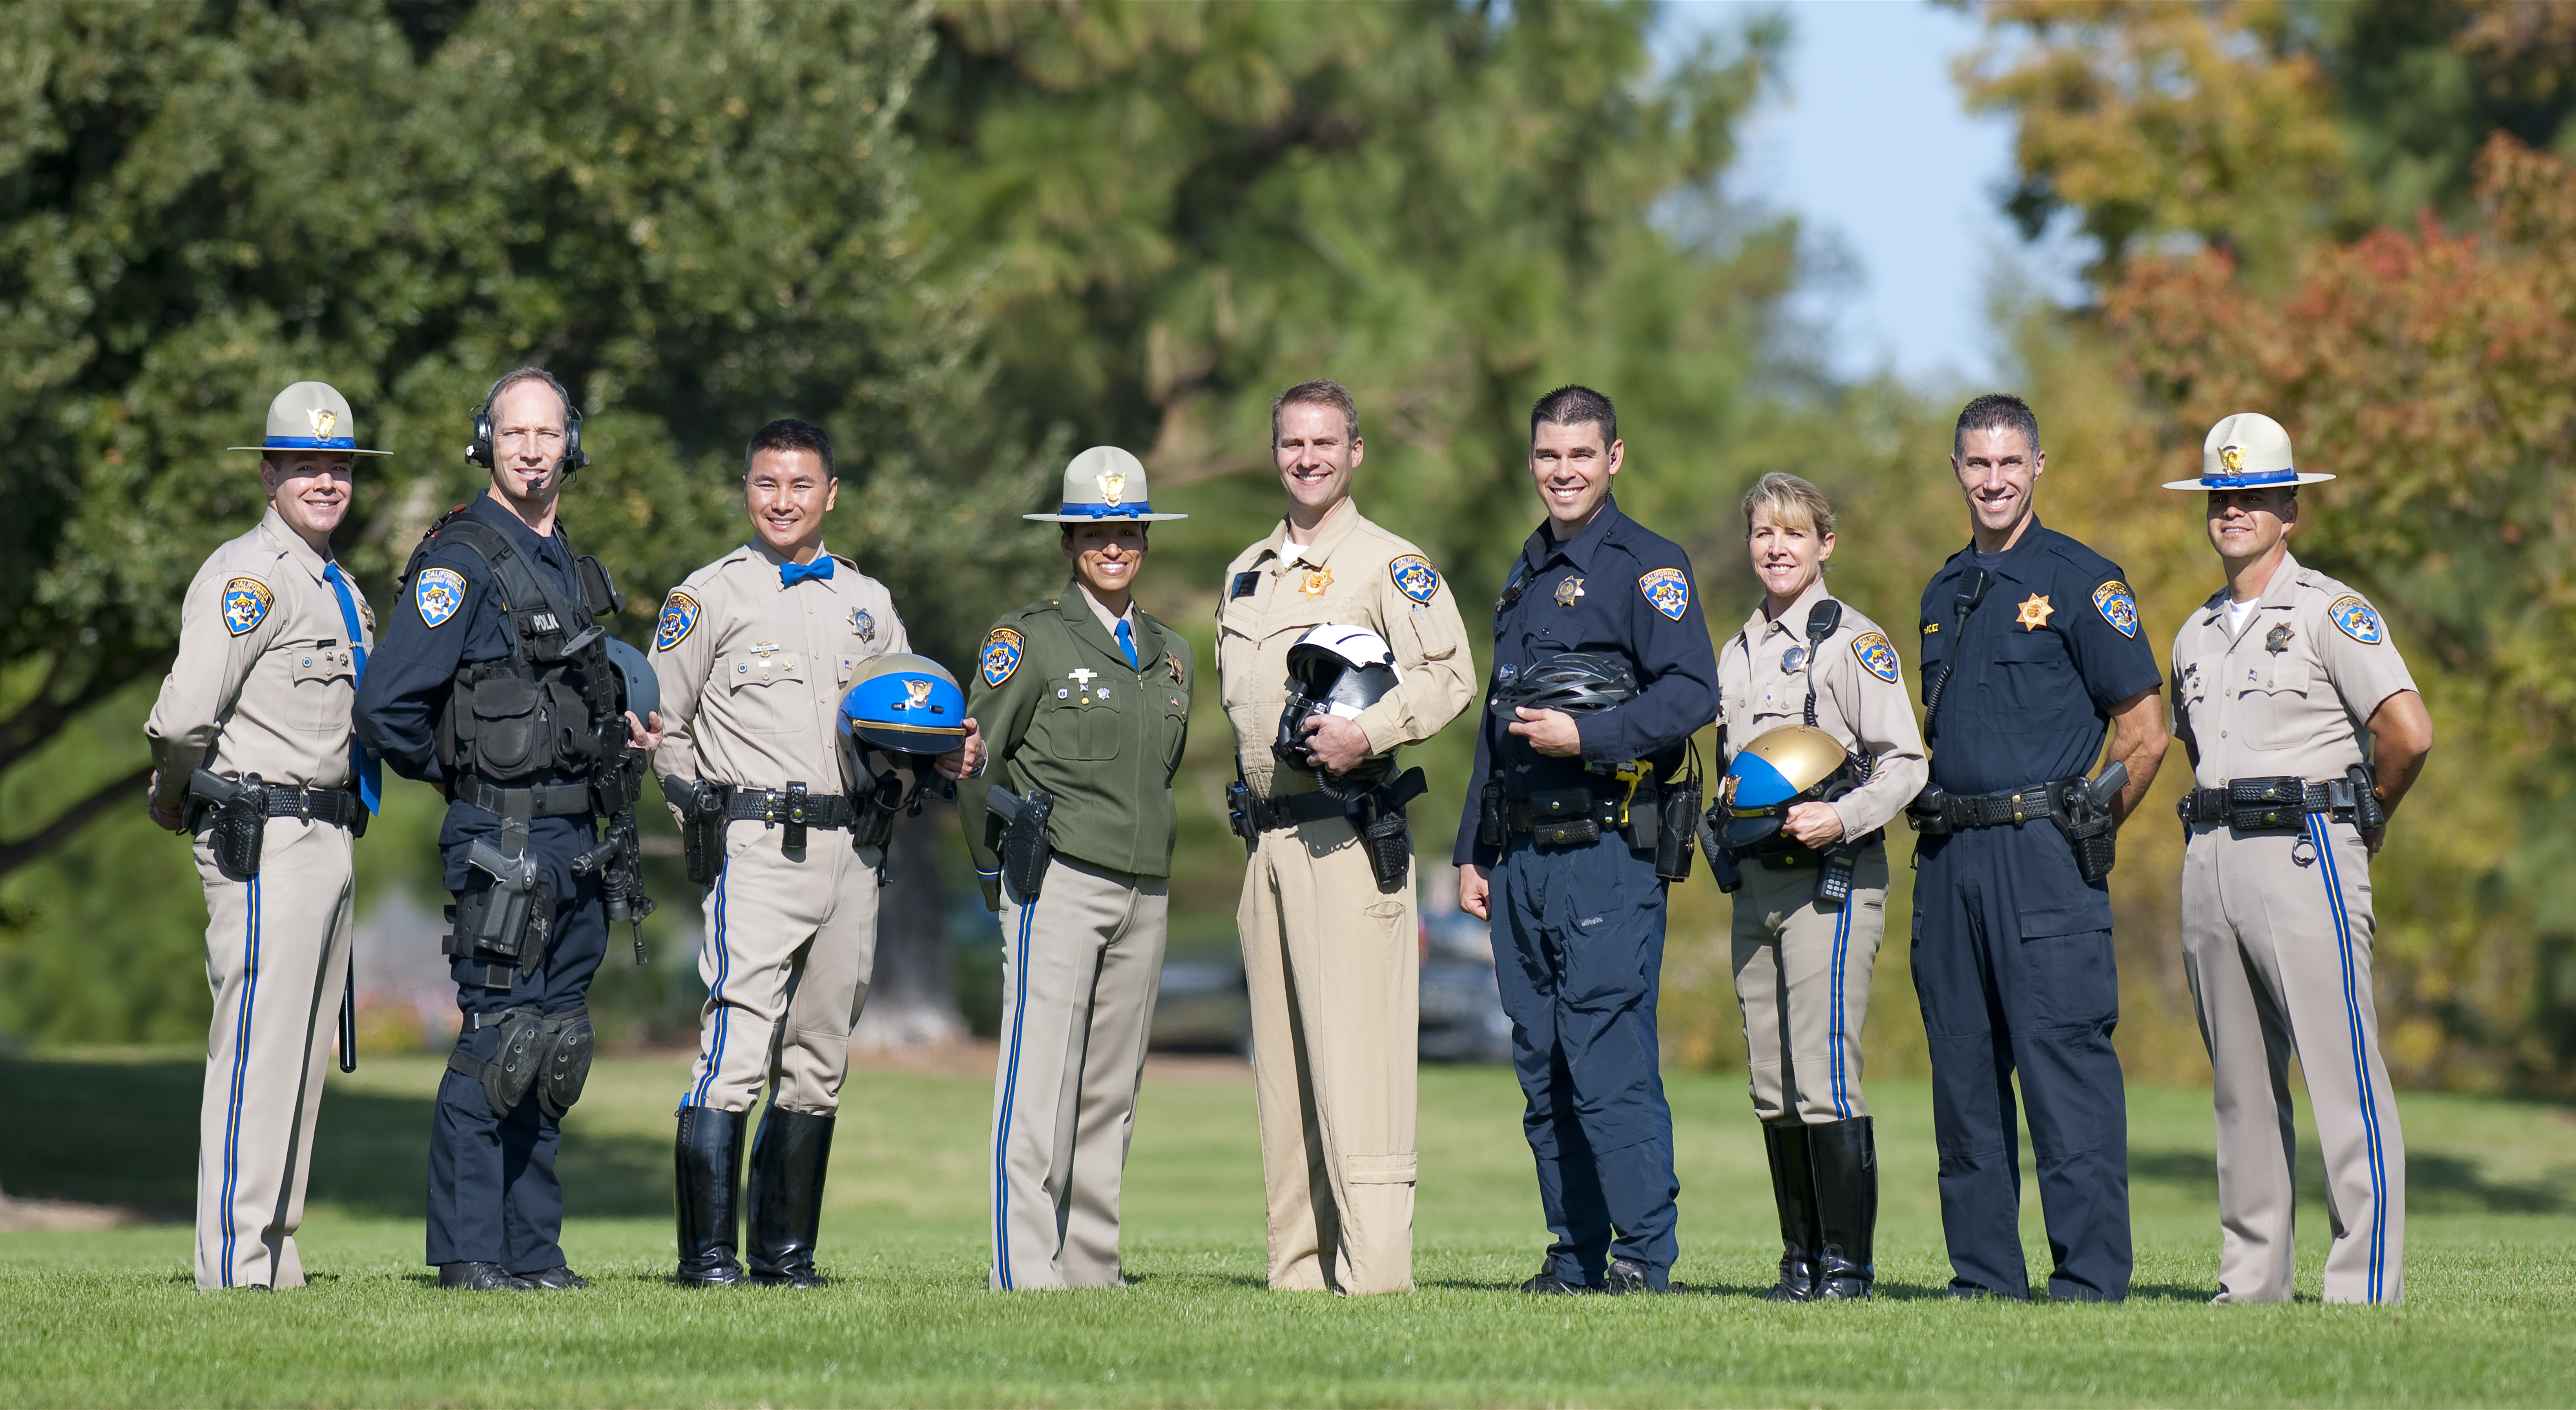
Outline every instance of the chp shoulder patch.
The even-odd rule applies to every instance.
[[[701,613],[700,604],[686,592],[674,590],[668,596],[658,621],[654,644],[656,651],[668,651],[676,647],[690,634]]]
[[[1637,581],[1641,593],[1656,610],[1672,620],[1679,621],[1686,613],[1690,600],[1689,582],[1680,570],[1668,567],[1651,570]]]
[[[1417,604],[1428,604],[1434,599],[1440,586],[1439,574],[1426,559],[1418,555],[1405,555],[1392,560],[1389,566],[1391,578],[1402,593]]]
[[[1007,682],[1023,659],[1024,642],[1020,633],[1008,627],[996,627],[989,634],[979,654],[981,678],[988,687],[997,688]]]
[[[2364,644],[2381,644],[2384,640],[2383,625],[2372,607],[2357,595],[2346,595],[2334,601],[2326,610],[2333,624],[2347,636]]]
[[[258,627],[265,618],[273,601],[271,590],[258,579],[244,576],[230,579],[223,588],[221,598],[222,615],[229,635],[238,637]]]
[[[2124,581],[2115,579],[2103,583],[2093,591],[2092,599],[2101,617],[2125,637],[2135,638],[2138,628],[2138,610],[2132,591]]]
[[[466,583],[462,573],[441,566],[420,570],[414,585],[415,607],[425,625],[431,628],[441,626],[460,610],[465,598]]]
[[[1898,683],[1901,673],[1900,664],[1889,640],[1882,633],[1870,632],[1855,639],[1851,647],[1861,665],[1873,675],[1890,684]]]

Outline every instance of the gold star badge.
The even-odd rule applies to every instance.
[[[1303,575],[1299,591],[1309,598],[1318,597],[1327,590],[1334,578],[1329,567],[1312,569]]]
[[[1568,578],[1560,581],[1554,593],[1555,602],[1561,606],[1570,606],[1577,599],[1585,596],[1584,579],[1578,578]]]
[[[2044,625],[2054,610],[2045,595],[2034,594],[2019,606],[2017,621],[2027,630],[2035,630]]]

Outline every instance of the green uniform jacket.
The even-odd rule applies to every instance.
[[[1140,668],[1133,669],[1076,584],[1001,617],[985,638],[969,697],[969,715],[977,721],[992,760],[982,776],[959,784],[958,807],[989,905],[998,908],[1001,820],[986,809],[987,789],[999,785],[1026,796],[1033,787],[1054,795],[1050,835],[1055,852],[1108,869],[1155,877],[1169,876],[1177,826],[1170,784],[1184,750],[1194,681],[1194,652],[1184,637],[1137,608],[1134,613]]]

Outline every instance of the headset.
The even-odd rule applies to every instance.
[[[494,430],[490,408],[503,384],[532,371],[558,393],[566,410],[564,451],[556,466],[568,483],[574,473],[590,464],[590,459],[581,448],[582,415],[566,388],[552,373],[540,368],[525,368],[506,375],[496,381],[484,400],[471,409],[472,440],[464,454],[468,461],[488,469],[494,464]]]

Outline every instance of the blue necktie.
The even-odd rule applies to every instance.
[[[334,591],[355,659],[353,686],[363,679],[368,653],[362,641],[359,617],[353,597],[337,563],[326,564],[324,576]],[[381,793],[380,763],[353,734],[351,745],[351,772],[362,802],[370,814],[378,813]]]
[[[1131,629],[1130,623],[1122,618],[1116,625],[1116,638],[1131,668],[1137,668],[1139,663]]]
[[[783,563],[780,568],[783,589],[791,588],[801,582],[809,580],[830,581],[834,575],[834,560],[828,555],[820,555],[810,564]]]

